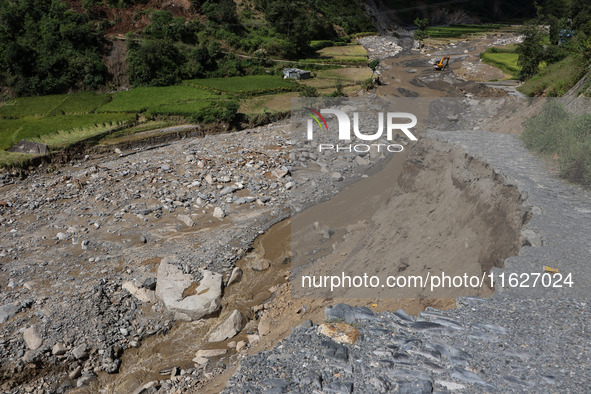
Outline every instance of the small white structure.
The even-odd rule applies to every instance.
[[[311,72],[295,68],[284,68],[283,71],[284,79],[291,78],[299,80],[302,79],[307,79],[311,78]]]

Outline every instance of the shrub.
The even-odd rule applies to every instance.
[[[310,86],[306,85],[302,85],[299,96],[302,97],[319,97],[319,93],[317,88]]]
[[[338,79],[335,84],[335,90],[328,96],[331,97],[344,97],[348,96],[344,93],[343,87],[344,88],[342,81],[343,80]]]
[[[312,41],[310,45],[311,50],[316,51],[322,49],[326,47],[334,46],[334,42],[330,40],[320,40],[316,41]]]
[[[371,90],[375,88],[375,83],[373,77],[370,77],[361,83],[361,87],[366,91],[367,91]]]
[[[196,36],[199,26],[197,21],[188,21],[184,18],[180,17],[175,18],[169,10],[152,10],[149,13],[151,23],[144,30],[145,35],[153,39],[165,39],[175,41],[180,41],[191,44],[195,44],[197,36]]]
[[[206,123],[216,123],[220,122],[225,123],[231,123],[236,116],[239,106],[238,101],[217,101],[201,110],[196,114],[191,117],[191,121]]]
[[[562,105],[556,100],[551,100],[544,108],[540,114],[530,119],[526,123],[522,138],[527,147],[533,150],[553,157],[559,166],[560,176],[587,187],[591,187],[591,115],[574,116],[566,111]]]

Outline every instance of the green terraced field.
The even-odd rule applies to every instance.
[[[266,94],[293,91],[299,90],[299,85],[293,79],[284,79],[280,76],[262,75],[256,75],[252,76],[223,78],[196,79],[183,82],[188,85],[209,90],[213,92],[236,94],[249,94],[251,95]]]
[[[203,101],[209,101],[221,97],[208,91],[184,85],[176,85],[178,86],[158,87],[140,87],[127,91],[115,93],[111,102],[99,108],[97,112],[126,112],[137,113],[156,109],[163,106],[170,108],[176,104],[180,105],[188,102]]]
[[[489,49],[480,55],[482,62],[495,66],[505,73],[516,79],[520,76],[521,68],[517,63],[519,55],[514,50],[510,49],[496,48],[494,47]]]
[[[57,95],[16,98],[0,105],[0,118],[16,118],[65,114],[80,114],[93,112],[97,108],[110,100],[110,96],[105,94],[99,95],[92,92],[81,92],[68,95]]]

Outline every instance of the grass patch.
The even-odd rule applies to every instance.
[[[96,112],[121,112],[138,113],[156,109],[161,106],[170,106],[171,104],[184,103],[189,101],[210,100],[220,97],[207,91],[184,85],[176,85],[178,86],[156,87],[140,87],[127,91],[115,93],[111,102],[99,108]]]
[[[368,62],[368,58],[354,58],[346,59],[324,58],[310,58],[299,60],[300,68],[311,68],[318,65],[333,66],[330,68],[339,67],[350,66],[354,66],[358,67],[367,66]]]
[[[48,117],[43,118],[37,117],[14,119],[0,119],[0,149],[5,150],[11,147],[22,139],[42,141],[50,134],[60,132],[72,132],[78,130],[92,129],[98,127],[115,124],[135,119],[135,115],[125,114],[87,114],[83,115],[68,115]]]
[[[529,97],[540,96],[556,97],[564,95],[567,91],[575,85],[584,74],[585,70],[573,56],[569,56],[564,59],[556,63],[548,65],[536,75],[521,85],[517,90]]]
[[[371,77],[372,73],[370,69],[366,67],[350,67],[348,68],[343,68],[322,70],[316,71],[316,77],[311,79],[300,81],[301,84],[317,88],[321,94],[329,94],[333,91],[328,92],[323,90],[332,88],[334,90],[336,83],[339,82],[345,87],[360,86],[366,80]]]
[[[591,187],[591,114],[575,116],[566,111],[562,104],[557,100],[550,100],[540,114],[527,121],[521,137],[528,148],[551,158],[558,163],[561,177],[589,188]]]
[[[372,76],[372,71],[367,67],[365,68],[346,68],[327,70],[317,71],[318,78],[324,79],[337,80],[349,81],[355,83],[359,83],[366,80]]]
[[[293,79],[284,79],[280,76],[262,75],[254,75],[252,76],[199,79],[184,81],[185,84],[195,87],[208,90],[215,93],[221,93],[239,95],[258,95],[291,91],[295,91],[299,89],[299,85]]]
[[[0,167],[10,168],[13,167],[22,167],[24,163],[28,162],[28,161],[37,155],[31,154],[9,152],[0,150]]]
[[[508,48],[503,48],[493,47],[488,49],[479,55],[484,63],[497,67],[505,74],[511,78],[518,79],[520,76],[521,68],[517,63],[519,55],[515,51],[514,49]]]
[[[129,91],[116,93],[112,101],[97,110],[102,113],[110,112],[145,113],[150,116],[172,116],[185,117],[191,121],[207,123],[229,122],[233,116],[232,112],[238,106],[231,100],[227,100],[225,97],[207,90],[190,86],[193,81],[186,81],[186,84],[166,87],[139,87]]]

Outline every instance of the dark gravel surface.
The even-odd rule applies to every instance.
[[[429,308],[416,319],[401,312],[372,315],[365,307],[352,308],[357,314],[356,319],[348,319],[361,332],[361,339],[352,345],[339,344],[318,333],[315,326],[299,327],[275,349],[249,357],[241,366],[227,386],[226,393],[263,392],[388,392],[421,393],[462,391],[467,392],[587,392],[589,385],[589,334],[585,332],[590,314],[587,304],[574,300],[511,300],[498,297],[492,300],[469,298],[460,300],[462,307],[452,311],[442,311]],[[352,315],[344,303],[334,307],[331,316],[344,318]]]

